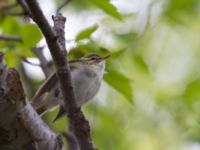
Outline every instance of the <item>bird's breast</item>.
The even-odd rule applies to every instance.
[[[81,68],[77,69],[76,71],[76,69],[72,71],[72,79],[75,93],[77,101],[77,105],[80,106],[85,103],[89,100],[93,98],[96,94],[99,88],[101,83],[101,79],[100,78],[95,71],[94,71],[90,68],[86,68],[80,69]]]

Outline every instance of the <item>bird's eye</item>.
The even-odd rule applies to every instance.
[[[96,58],[94,57],[92,57],[91,60],[96,60]]]

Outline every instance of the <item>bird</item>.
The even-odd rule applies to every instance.
[[[71,73],[72,84],[74,91],[76,99],[76,103],[79,108],[86,103],[92,99],[97,93],[101,85],[101,84],[105,70],[105,60],[106,60],[111,56],[109,55],[105,56],[101,56],[97,54],[90,54],[85,56],[78,59],[74,59],[69,61],[69,65]],[[55,121],[65,114],[66,111],[64,107],[63,98],[56,74],[56,71],[49,76],[39,88],[36,93],[33,97],[31,101],[31,104],[38,114],[41,115],[50,110],[51,110],[57,106],[60,106],[60,111],[54,120]]]

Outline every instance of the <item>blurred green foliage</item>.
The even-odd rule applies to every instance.
[[[110,58],[107,62],[104,81],[100,90],[94,101],[83,107],[84,112],[89,120],[91,125],[91,130],[94,141],[98,148],[104,150],[170,150],[193,150],[194,145],[200,150],[200,138],[199,134],[200,130],[200,72],[199,68],[200,60],[200,27],[200,16],[199,12],[200,0],[153,0],[149,3],[143,4],[140,10],[127,13],[118,10],[118,6],[114,5],[114,2],[106,0],[77,0],[70,3],[63,9],[63,13],[77,12],[81,16],[83,11],[89,16],[93,16],[93,12],[100,11],[100,18],[97,22],[91,23],[89,27],[80,30],[74,38],[75,45],[69,54],[70,59],[80,57],[88,53],[98,53],[102,55],[112,54]],[[15,67],[22,71],[19,66],[22,65],[22,58],[36,58],[31,50],[42,39],[42,35],[36,25],[25,22],[22,17],[7,16],[0,12],[0,34],[15,35],[22,37],[22,42],[16,42],[0,40],[0,51],[4,51],[6,60],[9,66]],[[58,110],[58,109],[45,115],[45,118],[52,128],[59,132],[65,131],[68,127],[65,117],[52,125],[52,122]],[[37,79],[29,75],[28,76],[33,82],[32,87],[38,87],[38,83],[43,79]],[[61,1],[55,1],[56,6],[60,5]],[[148,5],[148,7],[142,7]]]
[[[122,19],[122,17],[120,13],[118,11],[116,7],[109,2],[109,0],[89,0],[108,14],[120,20]]]
[[[85,29],[79,33],[76,37],[76,40],[81,40],[85,39],[90,38],[90,37],[94,31],[95,32],[98,28],[98,25],[94,25],[90,27]]]

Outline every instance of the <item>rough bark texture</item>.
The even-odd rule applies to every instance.
[[[3,62],[3,56],[4,55],[0,54],[0,105],[0,149],[3,150],[8,150],[6,149],[13,150],[32,150],[36,149],[36,148],[30,135],[28,131],[24,128],[19,120],[18,115],[18,111],[21,107],[25,106],[25,99],[23,89],[17,71],[14,69],[8,69],[4,63]]]
[[[38,115],[29,103],[25,99],[25,95],[23,89],[18,72],[14,69],[8,69],[3,60],[3,55],[4,54],[0,53],[0,150],[64,150],[63,144],[59,137],[53,132],[51,130],[43,121]]]
[[[3,56],[4,55],[0,54],[0,150],[19,150],[64,150],[63,145],[60,139],[43,121],[28,102],[26,102],[22,85],[18,74],[15,69],[7,69],[6,65],[3,62]],[[59,14],[53,18],[55,24],[53,29],[50,25],[46,19],[36,0],[17,0],[24,10],[25,14],[32,18],[40,28],[46,40],[57,70],[56,71],[58,79],[62,92],[64,99],[64,105],[67,111],[67,116],[69,120],[71,130],[76,139],[73,149],[78,149],[78,147],[82,150],[95,150],[90,133],[90,129],[89,122],[85,118],[80,108],[78,108],[76,104],[75,95],[72,84],[70,71],[66,55],[67,54],[65,46],[64,30],[65,18]],[[10,37],[0,36],[4,40],[8,40],[20,42],[22,40],[17,37]],[[45,70],[45,75],[48,76],[50,71],[44,68],[47,63],[43,63],[43,70]],[[39,61],[44,62],[42,56]],[[78,145],[76,144],[76,140],[78,141]],[[41,54],[35,53],[37,55]]]
[[[96,149],[94,148],[90,133],[90,127],[88,122],[81,111],[80,108],[77,107],[75,97],[74,90],[73,90],[71,78],[69,66],[67,60],[65,56],[66,50],[62,43],[63,43],[62,39],[62,35],[58,35],[55,33],[56,29],[53,30],[52,28],[45,17],[36,0],[26,0],[27,5],[33,20],[35,21],[41,30],[46,40],[53,59],[55,63],[57,70],[57,75],[60,85],[64,99],[64,105],[67,111],[67,115],[73,132],[79,144],[81,150],[92,150]],[[61,38],[58,37],[61,36]]]

